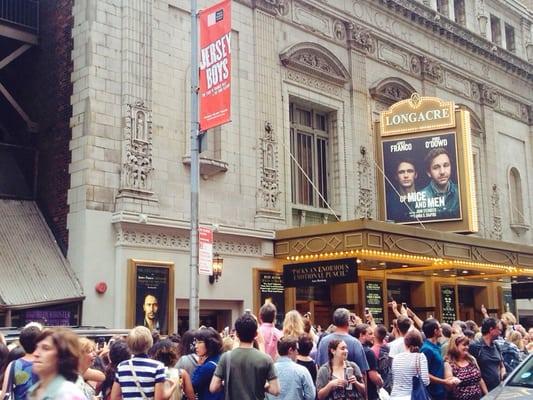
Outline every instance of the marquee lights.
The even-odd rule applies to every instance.
[[[468,273],[467,269],[474,270],[481,270],[496,271],[501,274],[516,276],[520,275],[533,276],[533,269],[506,265],[460,260],[446,260],[441,258],[415,255],[410,255],[393,252],[379,250],[359,249],[358,250],[327,252],[290,256],[285,257],[287,261],[302,261],[333,258],[351,256],[361,258],[384,260],[389,260],[395,262],[401,262],[405,263],[410,262],[420,264],[428,264],[427,269],[437,268],[447,272],[453,269],[462,269],[463,274]],[[404,269],[409,272],[409,267]],[[482,276],[486,272],[480,272]]]

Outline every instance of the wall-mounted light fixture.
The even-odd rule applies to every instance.
[[[222,274],[223,264],[223,258],[218,253],[214,253],[212,263],[213,267],[213,271],[211,275],[209,277],[209,283],[212,284],[218,281]]]

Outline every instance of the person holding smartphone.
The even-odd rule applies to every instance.
[[[328,355],[329,361],[321,367],[318,373],[316,385],[318,393],[318,400],[332,400],[343,399],[352,400],[364,398],[366,390],[361,372],[358,366],[353,362],[347,361],[348,353],[348,349],[346,344],[343,340],[333,339],[328,344]]]

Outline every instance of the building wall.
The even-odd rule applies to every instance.
[[[226,258],[223,279],[213,287],[202,282],[199,295],[204,299],[243,300],[242,307],[252,306],[251,269],[271,266],[271,240],[274,230],[309,223],[310,217],[331,221],[335,219],[329,210],[293,206],[291,202],[290,157],[287,150],[290,136],[289,103],[293,99],[325,109],[331,117],[330,129],[331,207],[342,220],[364,217],[378,218],[376,184],[380,178],[373,163],[375,142],[372,121],[386,105],[368,91],[387,78],[395,80],[386,94],[394,98],[397,88],[409,86],[423,95],[443,97],[468,106],[482,122],[482,133],[474,140],[479,156],[482,236],[531,244],[531,232],[526,230],[517,235],[509,226],[506,179],[500,160],[515,160],[522,173],[525,207],[529,224],[531,203],[528,194],[532,183],[527,171],[531,168],[531,80],[523,75],[531,72],[531,64],[524,60],[530,17],[513,6],[504,16],[523,28],[516,31],[517,56],[501,50],[492,50],[492,44],[468,33],[418,2],[404,2],[416,19],[428,18],[428,22],[418,24],[398,10],[373,1],[331,2],[318,6],[309,2],[233,2],[232,61],[232,122],[208,134],[210,147],[204,156],[211,165],[225,166],[227,171],[212,175],[204,168],[200,192],[200,223],[220,225],[219,234],[215,234],[215,248]],[[146,0],[119,5],[115,0],[95,0],[74,4],[72,126],[69,203],[70,259],[86,289],[85,323],[105,321],[116,326],[124,324],[125,270],[129,257],[175,262],[178,270],[175,290],[178,300],[187,294],[187,222],[190,216],[188,151],[189,147],[190,19],[185,1]],[[131,116],[138,111],[150,122],[146,126],[147,147],[138,154],[133,150],[136,119]],[[276,175],[271,182],[265,174],[265,144],[273,144]],[[301,62],[293,51],[297,47],[325,62],[322,69]],[[91,292],[94,282],[105,279],[110,286],[109,294],[99,297]],[[476,9],[467,8],[467,27],[478,29]],[[109,296],[114,296],[115,310],[101,307]],[[243,251],[251,242],[256,251]],[[279,59],[287,56],[288,68]],[[146,157],[148,167],[138,164]],[[199,2],[201,8],[213,2]],[[471,47],[460,43],[471,40]],[[140,172],[140,180],[131,171]]]
[[[70,185],[70,176],[69,172],[70,156],[69,143],[71,138],[70,121],[72,110],[70,103],[73,87],[71,80],[72,66],[71,54],[73,45],[72,36],[73,17],[72,12],[73,0],[62,0],[56,1],[44,0],[39,2],[39,45],[31,48],[11,65],[8,77],[9,81],[8,88],[29,118],[39,126],[37,132],[28,132],[26,127],[12,133],[16,135],[12,142],[35,148],[38,154],[37,188],[36,199],[62,251],[66,253],[68,245],[67,217],[69,210],[67,195]],[[14,109],[9,117],[11,123],[20,120]]]

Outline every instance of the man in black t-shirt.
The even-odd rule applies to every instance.
[[[364,352],[370,369],[367,372],[367,388],[368,400],[379,400],[378,391],[383,385],[383,380],[377,370],[377,360],[375,355],[371,348],[374,342],[374,330],[367,324],[358,324],[353,331],[353,336],[359,339],[359,340],[363,346]]]
[[[501,333],[501,322],[494,318],[490,317],[483,320],[481,330],[482,338],[471,343],[469,347],[469,352],[476,360],[480,368],[482,377],[487,386],[488,390],[490,391],[497,387],[505,374],[505,369],[500,351],[495,342],[494,342]]]

